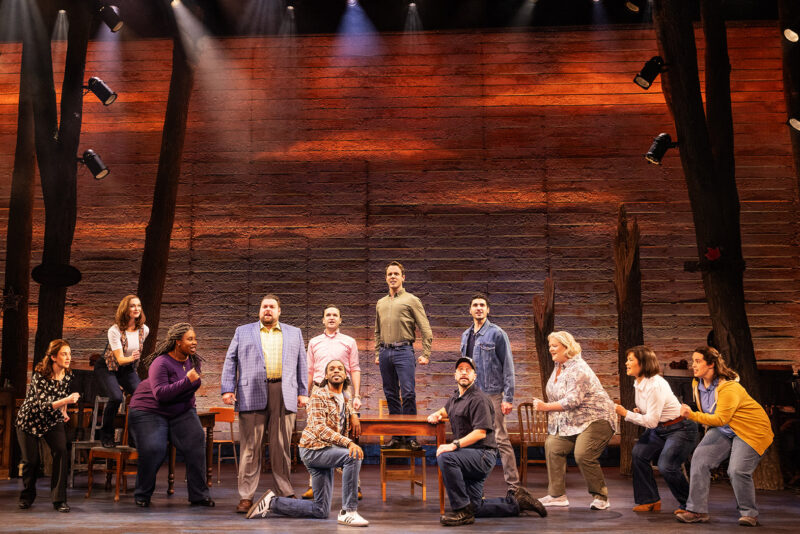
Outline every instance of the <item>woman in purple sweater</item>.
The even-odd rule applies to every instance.
[[[196,412],[194,394],[201,384],[200,358],[196,353],[197,342],[195,332],[189,323],[177,323],[169,329],[166,341],[142,362],[149,376],[138,386],[130,403],[129,424],[139,454],[138,467],[134,497],[137,506],[148,507],[155,487],[157,472],[167,456],[168,439],[185,458],[189,502],[193,505],[214,506],[214,501],[210,498],[206,478],[205,434]]]

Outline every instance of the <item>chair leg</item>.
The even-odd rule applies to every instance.
[[[218,485],[220,483],[221,463],[221,443],[218,443],[218,448],[217,453],[218,457],[217,476],[217,481]]]
[[[86,497],[88,499],[91,495],[92,486],[93,482],[93,456],[91,450],[89,453],[87,469],[87,485],[88,487]]]
[[[120,498],[120,487],[122,475],[122,466],[123,462],[121,458],[116,461],[116,481],[114,501],[118,502]]]
[[[421,460],[422,480],[422,498],[424,503],[426,500],[426,489],[427,485],[426,480],[426,460],[423,456]]]
[[[386,502],[386,460],[385,456],[381,455],[380,462],[380,476],[381,482],[382,498],[383,502]]]
[[[528,460],[527,447],[524,443],[521,445],[520,458],[520,474],[521,482],[523,486],[527,486],[527,472]]]

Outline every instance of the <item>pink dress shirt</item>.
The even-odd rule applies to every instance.
[[[360,371],[357,343],[352,337],[342,334],[338,330],[332,337],[325,332],[313,338],[309,341],[307,353],[308,368],[313,372],[313,378],[314,382],[320,382],[324,379],[325,367],[330,361],[337,359],[342,361],[349,376],[354,371]]]

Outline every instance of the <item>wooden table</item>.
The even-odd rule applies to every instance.
[[[361,427],[361,435],[380,435],[429,436],[435,436],[437,447],[445,442],[445,420],[436,424],[428,423],[427,416],[417,415],[386,415],[382,417],[368,415],[360,417]],[[444,489],[441,472],[437,468],[440,509],[440,513],[444,514]]]
[[[213,481],[213,445],[215,420],[214,413],[210,412],[198,412],[198,416],[201,424],[206,430],[206,452],[207,474],[207,485],[211,488]],[[176,456],[176,449],[170,442],[169,449],[169,456],[168,495],[174,494],[174,479]]]

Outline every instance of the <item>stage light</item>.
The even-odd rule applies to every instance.
[[[81,158],[77,158],[79,162],[84,164],[90,171],[93,175],[95,179],[99,180],[108,175],[109,171],[108,169],[99,156],[91,149],[87,149]]]
[[[117,98],[117,94],[112,90],[98,77],[92,77],[88,80],[88,84],[84,87],[93,93],[103,104],[105,106],[112,104]]]
[[[672,142],[671,136],[666,133],[661,133],[657,136],[656,136],[648,151],[645,155],[645,159],[652,164],[660,165],[663,157],[670,148],[674,148],[678,146],[678,142]]]
[[[117,32],[122,28],[123,22],[119,14],[119,9],[117,6],[102,4],[99,10],[99,14],[104,23],[105,23],[112,32]]]
[[[790,117],[787,122],[787,124],[797,131],[800,131],[800,119],[799,119],[795,117]]]
[[[784,29],[783,32],[784,37],[789,41],[793,43],[797,43],[800,38],[800,36],[796,30],[790,27]]]
[[[635,13],[640,13],[643,8],[647,0],[625,0],[625,6],[628,11]]]
[[[633,81],[638,85],[644,89],[649,89],[649,88],[657,77],[663,70],[664,60],[659,56],[654,56],[645,63],[639,74],[634,77]]]

